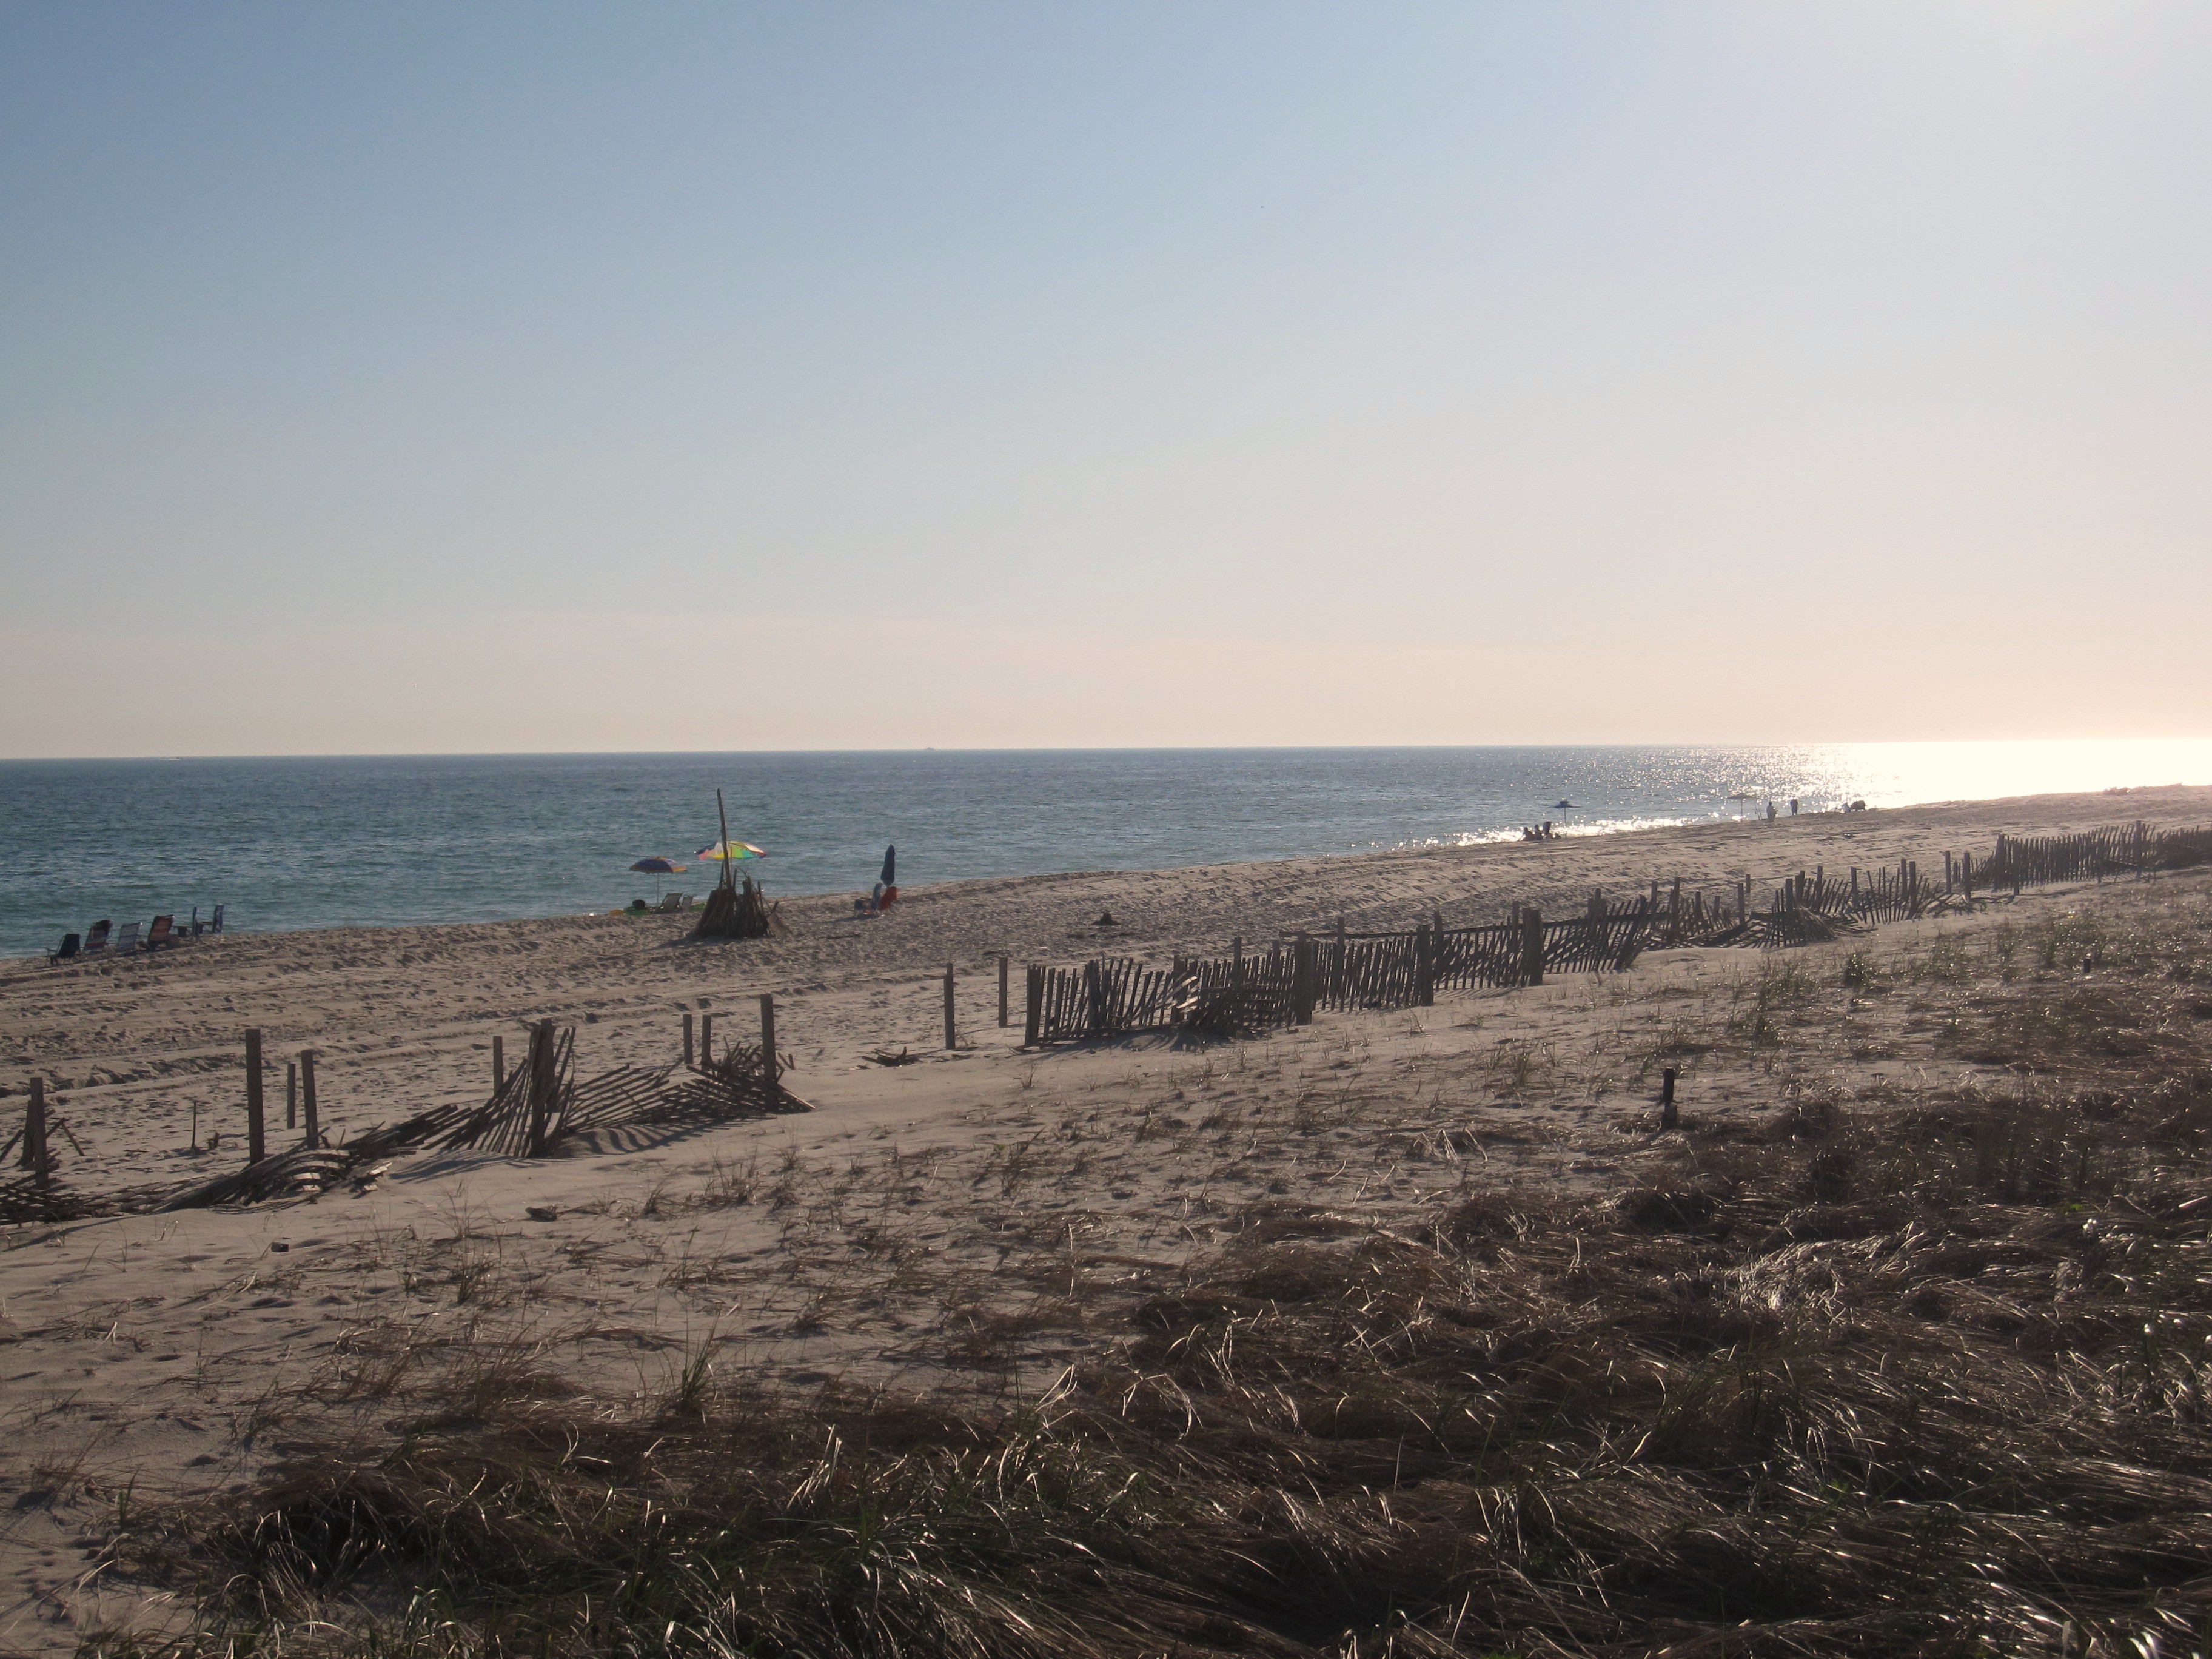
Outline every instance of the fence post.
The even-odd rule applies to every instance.
[[[1543,984],[1544,934],[1540,913],[1532,907],[1522,912],[1522,978],[1527,985],[1538,986]]]
[[[682,1062],[686,1070],[693,1068],[695,1064],[694,1028],[694,1015],[687,1011],[683,1016],[682,1029]]]
[[[1331,1000],[1340,1003],[1345,1000],[1348,943],[1346,921],[1340,913],[1337,926],[1333,957],[1330,992]]]
[[[1089,1034],[1094,1037],[1105,1036],[1105,1001],[1103,979],[1100,962],[1094,960],[1085,964],[1084,979],[1087,998]]]
[[[714,1042],[714,1014],[707,1013],[701,1016],[701,1062],[702,1066],[712,1067],[715,1062]]]
[[[998,958],[998,1024],[1000,1029],[1007,1029],[1010,1024],[1009,988],[1010,971],[1010,958],[1006,953],[1000,953]]]
[[[298,1065],[296,1061],[287,1063],[286,1102],[286,1127],[288,1131],[297,1127],[298,1075]]]
[[[29,1097],[22,1133],[23,1147],[21,1164],[32,1171],[33,1182],[41,1188],[47,1185],[49,1178],[49,1158],[47,1151],[46,1110],[44,1078],[34,1073],[29,1080]]]
[[[320,1146],[317,1086],[315,1073],[316,1050],[307,1048],[301,1051],[298,1061],[301,1087],[301,1103],[304,1116],[305,1144],[310,1147]]]
[[[1416,929],[1414,939],[1414,974],[1413,999],[1416,1006],[1427,1006],[1433,1005],[1433,964],[1434,937],[1429,926],[1424,923]]]
[[[1661,1104],[1660,1127],[1662,1132],[1678,1127],[1678,1109],[1675,1100],[1677,1071],[1674,1068],[1663,1068]]]
[[[246,1047],[248,1164],[258,1163],[265,1155],[263,1077],[262,1033],[258,1028],[250,1028],[245,1032]]]
[[[533,1158],[543,1155],[554,1088],[554,1024],[550,1019],[532,1024],[529,1048],[529,1123],[526,1155]]]
[[[780,1067],[777,1055],[775,1002],[773,994],[762,994],[759,998],[761,1029],[762,1078],[768,1103],[774,1106],[780,1096]]]
[[[1025,1012],[1024,1047],[1033,1048],[1038,1044],[1041,1029],[1042,967],[1032,963],[1027,966],[1025,972]]]
[[[1317,954],[1315,943],[1308,934],[1302,933],[1297,936],[1294,945],[1293,973],[1293,1012],[1295,1024],[1310,1025],[1312,1022],[1317,988]]]
[[[495,1094],[503,1089],[506,1080],[506,1069],[504,1065],[503,1038],[501,1035],[495,1034],[491,1042],[492,1062]],[[688,1035],[689,1017],[687,1016],[687,1038]]]
[[[1966,904],[1968,908],[1972,908],[1973,892],[1973,866],[1971,853],[1965,853],[1960,855],[1960,883]],[[1917,907],[1913,908],[1916,915]]]
[[[957,1048],[957,1035],[955,1009],[955,963],[948,962],[945,966],[943,984],[944,1046],[948,1051]]]

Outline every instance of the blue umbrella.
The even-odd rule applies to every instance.
[[[887,886],[894,884],[896,878],[896,845],[887,846],[879,878],[881,884]]]
[[[655,856],[640,860],[629,867],[634,872],[653,873],[678,873],[685,867],[674,863],[666,858]]]

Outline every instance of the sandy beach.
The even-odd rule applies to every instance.
[[[1665,1055],[1706,1122],[1765,1112],[1814,1085],[1869,1103],[2006,1072],[1944,1045],[1919,1015],[1855,1005],[1786,1058],[1679,1037],[1689,1024],[1726,1021],[1762,962],[1740,951],[1656,952],[1627,974],[1441,999],[1432,1010],[1336,1016],[1265,1040],[1192,1049],[1152,1039],[1031,1053],[1020,1049],[1019,964],[1257,943],[1297,929],[1494,921],[1516,902],[1559,911],[1676,878],[1710,895],[1821,866],[1832,872],[1986,850],[1996,836],[2212,821],[2212,789],[2002,800],[1271,864],[977,881],[914,891],[881,921],[854,921],[845,896],[783,901],[787,939],[691,942],[679,917],[596,916],[496,924],[223,937],[88,968],[0,967],[0,1108],[14,1116],[35,1069],[76,1143],[56,1137],[63,1178],[87,1188],[144,1186],[229,1167],[243,1151],[240,1033],[258,1026],[278,1063],[303,1047],[319,1052],[323,1122],[336,1135],[488,1093],[492,1036],[517,1054],[526,1019],[575,1024],[580,1072],[676,1058],[683,1014],[713,1013],[750,1040],[757,994],[772,992],[809,1113],[539,1162],[444,1155],[404,1160],[372,1189],[308,1202],[12,1230],[0,1264],[0,1651],[68,1651],[87,1628],[184,1618],[161,1584],[98,1565],[123,1507],[235,1489],[301,1449],[369,1440],[410,1414],[410,1390],[468,1371],[491,1390],[551,1389],[620,1411],[678,1386],[692,1364],[792,1389],[870,1387],[1017,1397],[1112,1346],[1098,1312],[1157,1294],[1235,1237],[1322,1212],[1366,1233],[1412,1237],[1446,1205],[1486,1191],[1608,1192],[1682,1163],[1680,1139],[1649,1133],[1656,1065]],[[2033,893],[1975,917],[1896,925],[1855,948],[1893,955],[2125,896],[2118,887]],[[941,1049],[939,975],[957,972],[963,1047]],[[995,960],[1016,963],[1013,1028],[997,1026]],[[1790,953],[1832,984],[1843,946]],[[867,1056],[904,1047],[922,1062],[887,1069]],[[2131,885],[2197,892],[2203,874]]]

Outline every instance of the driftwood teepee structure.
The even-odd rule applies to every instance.
[[[694,937],[750,939],[783,935],[785,929],[775,906],[766,902],[759,885],[748,876],[740,884],[735,874],[735,860],[728,856],[731,846],[722,792],[717,789],[717,802],[723,855],[720,876],[694,930]]]

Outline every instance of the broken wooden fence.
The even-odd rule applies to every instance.
[[[1127,958],[1103,958],[1066,969],[1033,963],[1028,969],[1024,1041],[1028,1045],[1165,1030],[1212,1036],[1245,1035],[1309,1022],[1316,1010],[1384,1009],[1429,1006],[1438,989],[1540,983],[1546,972],[1599,972],[1626,969],[1642,948],[1650,919],[1647,904],[1620,908],[1595,907],[1582,918],[1547,922],[1534,910],[1521,911],[1505,923],[1458,928],[1433,925],[1389,933],[1301,935],[1257,951],[1210,957],[1177,957],[1164,968]]]

